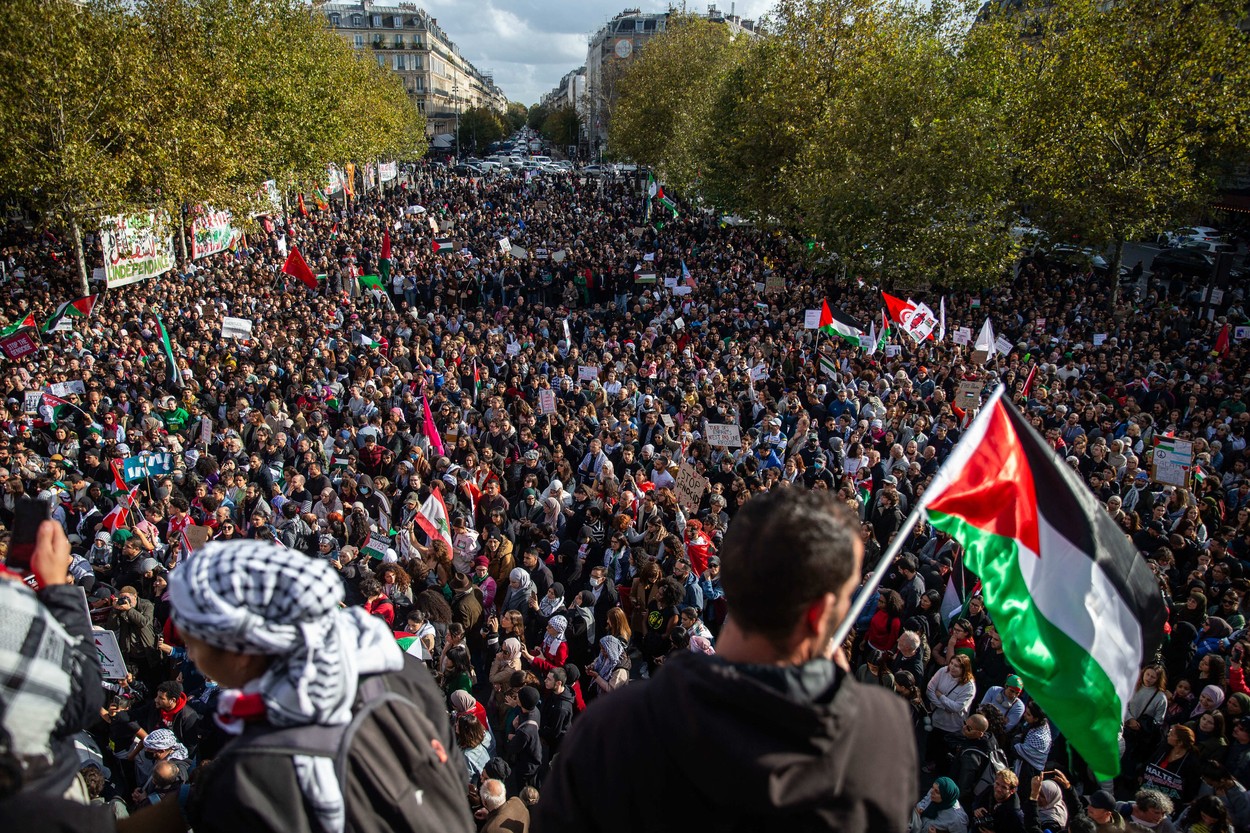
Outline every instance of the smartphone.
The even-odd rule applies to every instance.
[[[47,502],[30,498],[22,498],[16,503],[13,531],[5,566],[12,571],[27,577],[31,570],[31,562],[38,530],[41,523],[50,518],[51,508]]]

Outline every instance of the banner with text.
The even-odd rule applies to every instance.
[[[232,226],[232,214],[227,211],[219,211],[206,207],[196,207],[197,215],[192,222],[192,258],[197,259],[227,250],[241,237],[241,232]]]
[[[112,289],[161,275],[171,270],[175,263],[172,235],[167,232],[165,223],[158,221],[155,211],[143,215],[132,215],[104,218],[100,231],[107,287]]]

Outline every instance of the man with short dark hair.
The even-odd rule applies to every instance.
[[[842,658],[835,664],[831,636],[847,613],[861,574],[862,548],[854,518],[828,492],[785,489],[751,498],[737,513],[719,552],[728,616],[717,640],[717,656],[681,651],[668,657],[660,674],[621,689],[586,711],[565,739],[544,786],[534,824],[545,831],[631,831],[764,827],[840,830],[903,830],[916,792],[916,752],[907,704],[887,690],[855,682]]]

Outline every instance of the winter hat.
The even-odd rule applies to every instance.
[[[1112,794],[1105,790],[1098,790],[1091,795],[1089,799],[1089,806],[1094,809],[1109,811],[1114,811],[1116,808],[1115,800]]]
[[[540,696],[538,690],[532,686],[524,686],[519,693],[519,701],[522,708],[526,711],[533,711],[538,705],[540,701]]]

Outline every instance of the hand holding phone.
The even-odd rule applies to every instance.
[[[49,519],[50,507],[46,502],[25,498],[16,505],[13,535],[5,565],[8,570],[22,575],[31,586],[37,588],[73,583],[68,573],[71,559],[69,542],[61,525]]]

